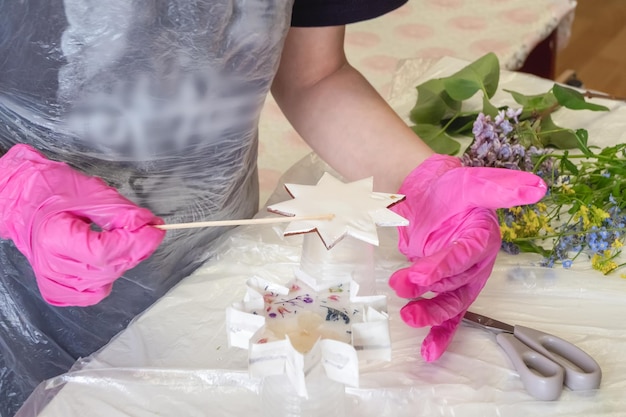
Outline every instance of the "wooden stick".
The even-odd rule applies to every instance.
[[[195,228],[213,227],[222,226],[232,226],[245,225],[266,224],[298,221],[317,220],[332,220],[335,215],[333,214],[326,214],[322,215],[302,216],[289,216],[265,218],[251,219],[225,220],[198,222],[170,224],[160,225],[156,225],[153,227],[163,230],[169,230]]]

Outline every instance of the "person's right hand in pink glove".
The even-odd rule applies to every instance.
[[[86,176],[63,163],[51,161],[28,145],[15,145],[0,160],[0,237],[12,240],[16,246],[29,261],[34,271],[42,297],[51,304],[61,306],[84,306],[96,304],[110,293],[114,281],[126,271],[150,256],[162,241],[165,232],[151,226],[164,223],[148,210],[137,206],[98,178]],[[97,225],[102,231],[92,230],[92,224]]]
[[[500,229],[495,209],[535,203],[545,195],[547,188],[543,180],[534,174],[507,169],[463,167],[459,158],[435,154],[418,166],[404,181],[398,193],[406,195],[406,200],[393,206],[393,210],[410,221],[410,225],[399,230],[399,249],[412,262],[411,266],[395,272],[390,279],[390,285],[400,297],[412,299],[401,311],[402,319],[412,327],[432,326],[423,343],[421,353],[426,361],[438,360],[448,346],[464,314],[483,288],[491,272],[501,245]],[[428,291],[437,295],[431,298],[422,298]]]

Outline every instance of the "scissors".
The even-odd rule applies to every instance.
[[[479,314],[467,311],[464,316],[464,320],[496,333],[496,340],[507,354],[519,374],[525,388],[530,395],[539,400],[556,400],[560,395],[564,385],[573,390],[589,390],[598,388],[601,380],[601,369],[597,362],[588,354],[576,346],[556,336],[533,329],[517,325],[513,326]]]

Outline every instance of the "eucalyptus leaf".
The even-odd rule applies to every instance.
[[[488,98],[493,97],[498,87],[500,71],[499,62],[497,56],[493,53],[488,53],[445,79],[444,86],[451,98],[461,101],[465,100],[473,96],[477,91],[481,90],[485,92]]]
[[[482,83],[480,80],[476,80],[463,78],[449,78],[444,81],[444,84],[446,91],[453,99],[462,101],[470,98],[482,89]]]
[[[522,115],[523,119],[527,118],[531,113],[540,113],[552,108],[558,106],[558,102],[555,96],[551,92],[535,95],[525,95],[521,93],[505,89],[503,90],[510,93],[515,101],[523,107],[524,111]]]
[[[574,110],[608,111],[610,110],[605,106],[587,102],[581,93],[573,89],[562,86],[558,84],[553,85],[552,92],[561,106]]]
[[[556,125],[553,121],[550,115],[544,115],[541,121],[541,130],[537,135],[544,146],[552,146],[561,149],[567,149],[578,148],[579,142],[576,133],[570,129],[563,128]]]
[[[492,104],[486,96],[483,96],[483,113],[492,117],[495,117],[498,113],[499,109]]]
[[[417,92],[418,96],[416,104],[410,112],[410,120],[417,124],[423,123],[432,124],[437,124],[444,118],[454,114],[460,110],[461,106],[461,102],[451,99],[444,88],[444,81],[441,79],[433,79],[420,84],[417,88]]]
[[[460,151],[460,143],[449,136],[441,126],[429,124],[420,124],[411,127],[412,130],[435,152],[440,154],[455,155]]]

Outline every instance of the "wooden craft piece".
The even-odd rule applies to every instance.
[[[374,245],[379,244],[376,226],[408,226],[408,220],[388,209],[392,205],[404,199],[404,195],[373,192],[373,178],[368,178],[348,183],[344,183],[326,172],[316,185],[284,184],[287,190],[294,199],[268,206],[268,211],[289,216],[305,216],[323,213],[329,213],[335,215],[330,221],[308,220],[293,221],[288,226],[283,234],[288,235],[317,231],[326,248],[330,249],[345,236],[349,235],[355,238]]]

